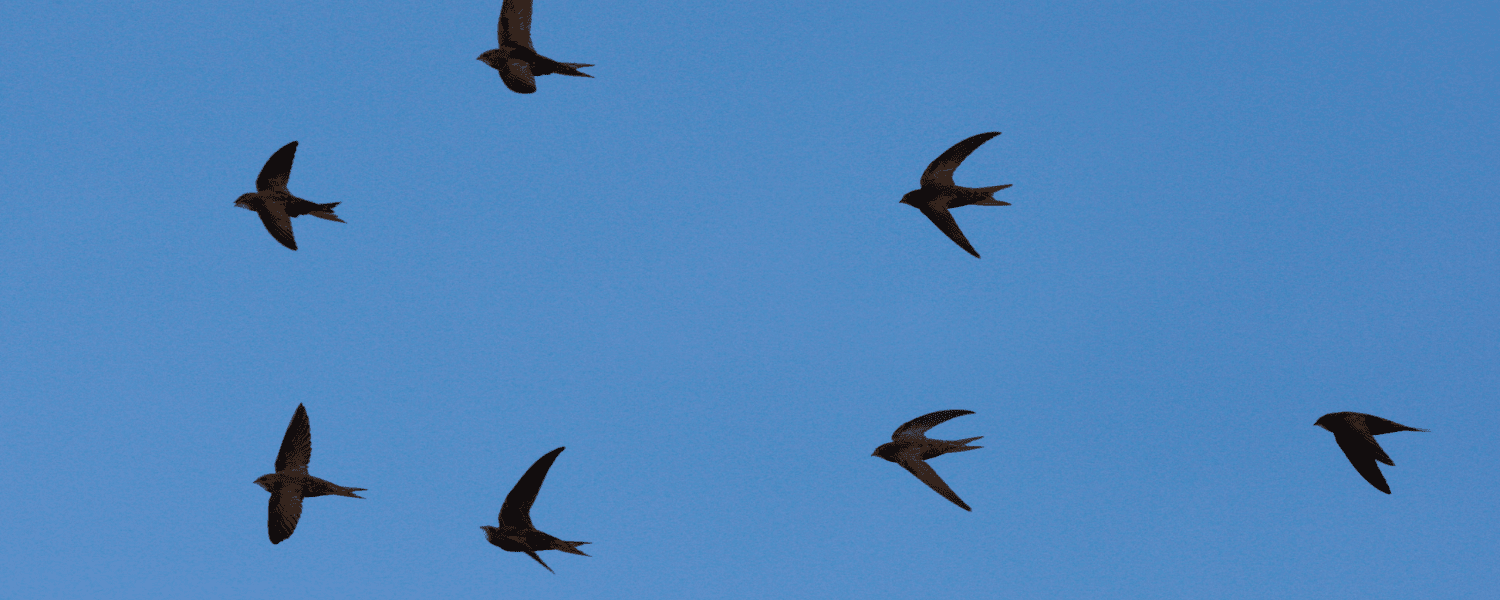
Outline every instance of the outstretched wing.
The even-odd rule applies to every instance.
[[[505,86],[514,92],[524,94],[534,93],[537,89],[530,65],[527,61],[512,57],[507,60],[503,68],[499,69],[499,74]]]
[[[306,475],[312,451],[309,420],[304,406],[300,403],[285,433],[275,464],[275,471],[279,473],[286,471],[298,471]]]
[[[532,12],[532,0],[504,0],[498,24],[498,38],[502,48],[507,42],[535,50],[530,35],[530,28]]]
[[[967,240],[949,211],[943,208],[932,208],[925,206],[916,207],[933,223],[954,242],[976,258],[981,257]]]
[[[925,439],[925,432],[939,424],[956,417],[973,413],[973,411],[956,409],[937,411],[921,416],[902,425],[892,434],[892,440],[898,442],[919,439]]]
[[[967,511],[972,511],[970,507],[961,500],[926,462],[915,456],[898,455],[899,464],[936,492]]]
[[[556,573],[549,566],[545,564],[534,551],[528,549],[523,551],[535,560],[550,572]]]
[[[1390,494],[1390,489],[1377,464],[1377,460],[1393,465],[1390,459],[1373,439],[1357,434],[1343,434],[1335,433],[1336,441],[1356,470],[1374,487],[1385,493]]]
[[[526,471],[507,496],[499,515],[499,521],[502,526],[517,527],[525,529],[534,529],[529,516],[529,511],[552,464],[565,447],[560,447],[550,452],[539,459]]]
[[[971,153],[981,145],[993,137],[1000,135],[1000,132],[987,132],[970,137],[954,145],[932,162],[923,173],[920,183],[924,188],[935,184],[951,186],[955,185],[952,174]]]
[[[257,212],[268,232],[280,243],[291,250],[298,250],[294,239],[290,217],[286,213],[281,203],[267,200]]]
[[[270,541],[274,544],[278,544],[291,536],[297,526],[302,509],[302,491],[299,485],[292,484],[285,484],[272,494],[269,502],[268,517],[268,532]]]
[[[256,183],[257,192],[262,192],[272,189],[286,190],[288,180],[298,142],[294,141],[279,149],[268,159],[258,177]]]

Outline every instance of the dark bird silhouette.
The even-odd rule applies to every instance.
[[[1010,203],[995,200],[991,195],[996,191],[1011,187],[1011,184],[979,188],[956,186],[952,174],[974,150],[1001,132],[987,132],[970,137],[956,144],[942,154],[927,167],[920,180],[921,188],[905,194],[900,202],[917,208],[954,242],[977,258],[981,257],[968,242],[949,211],[952,208],[970,205],[993,206],[1009,206]]]
[[[543,562],[536,553],[545,550],[556,550],[578,555],[589,556],[576,548],[590,542],[564,541],[536,529],[533,525],[529,515],[529,511],[552,464],[565,447],[560,447],[539,458],[522,476],[505,499],[499,514],[499,527],[481,526],[489,542],[503,550],[514,552],[524,552],[550,571],[550,567]]]
[[[363,498],[352,492],[366,490],[362,488],[344,487],[310,475],[307,470],[312,451],[309,421],[304,405],[299,404],[284,436],[275,464],[275,473],[264,475],[253,481],[271,493],[268,512],[268,530],[270,541],[274,544],[278,544],[292,535],[300,518],[303,498],[330,495]]]
[[[537,53],[534,49],[530,33],[532,13],[532,0],[504,0],[498,24],[499,48],[485,51],[477,59],[496,69],[506,86],[512,91],[523,94],[533,93],[537,90],[534,77],[553,73],[579,77],[593,77],[576,69],[595,66],[591,64],[558,62]]]
[[[1352,465],[1372,486],[1387,494],[1392,493],[1376,461],[1394,466],[1393,462],[1372,436],[1400,431],[1428,431],[1410,427],[1368,414],[1353,412],[1337,412],[1323,415],[1314,424],[1330,431]]]
[[[294,141],[277,150],[265,164],[256,181],[257,192],[253,194],[244,194],[236,200],[235,205],[258,213],[267,230],[276,240],[291,250],[297,250],[290,218],[307,214],[332,221],[343,222],[332,210],[340,203],[317,204],[294,196],[288,191],[287,185],[298,142]]]
[[[926,431],[952,418],[974,413],[968,410],[944,410],[927,414],[905,423],[892,434],[892,442],[881,445],[871,454],[900,465],[941,495],[967,511],[971,511],[970,507],[963,502],[925,461],[950,452],[959,452],[982,448],[975,446],[967,446],[966,443],[982,438],[982,436],[953,441],[929,439],[925,435]]]

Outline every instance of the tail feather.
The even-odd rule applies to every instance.
[[[997,191],[1011,187],[1014,184],[1007,184],[1005,185],[995,186],[982,188],[978,188],[979,192],[986,194],[989,198],[973,203],[977,205],[988,206],[1009,206],[1010,203],[993,199],[992,194]]]
[[[335,221],[343,223],[344,221],[335,215],[332,209],[341,203],[335,201],[334,203],[322,204],[318,205],[319,208],[309,213],[310,215],[328,220]]]
[[[977,437],[970,438],[954,441],[958,446],[947,451],[950,452],[959,452],[982,448],[979,446],[967,446],[965,444],[981,438],[984,436],[979,436]]]
[[[595,66],[591,64],[575,63],[557,63],[558,66],[555,72],[559,74],[578,77],[585,77],[592,78],[592,76],[577,70],[578,68]]]
[[[576,548],[577,546],[590,543],[589,542],[556,540],[558,547],[554,548],[555,549],[564,552],[577,555],[590,556]]]

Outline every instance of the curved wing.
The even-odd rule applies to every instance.
[[[560,447],[550,452],[539,459],[525,472],[507,496],[499,515],[500,526],[518,527],[525,529],[534,529],[529,516],[529,511],[552,464],[565,447]]]
[[[917,208],[935,225],[954,242],[976,258],[981,257],[967,240],[951,214],[947,209],[918,206]]]
[[[918,457],[910,456],[899,456],[899,464],[936,492],[967,511],[973,511],[948,486],[929,465]]]
[[[267,230],[279,243],[292,250],[298,250],[293,235],[290,217],[286,213],[281,203],[274,201],[266,201],[257,212]]]
[[[520,59],[512,57],[508,58],[503,68],[499,69],[499,74],[506,87],[514,92],[524,94],[534,93],[537,89],[530,63]]]
[[[530,34],[530,28],[532,12],[532,0],[504,0],[498,24],[498,38],[502,47],[509,43],[522,46],[534,50]]]
[[[1357,434],[1335,434],[1336,441],[1356,470],[1374,487],[1385,493],[1390,494],[1390,489],[1377,464],[1376,460],[1393,465],[1389,458],[1373,439],[1367,439]]]
[[[952,174],[971,153],[981,145],[993,137],[1000,135],[1000,132],[987,132],[970,137],[954,145],[932,162],[923,173],[920,181],[922,186],[942,185],[955,186]]]
[[[300,403],[285,433],[275,464],[275,472],[280,473],[286,471],[296,471],[306,474],[312,451],[311,444],[309,420],[304,405]]]
[[[277,150],[266,162],[256,181],[257,192],[262,192],[273,189],[286,190],[288,180],[298,142],[294,141]]]
[[[912,420],[902,425],[893,433],[892,438],[895,442],[908,441],[915,439],[926,439],[925,432],[939,424],[956,417],[973,413],[973,411],[956,409],[932,412]]]
[[[524,552],[528,555],[535,560],[550,572],[556,573],[549,566],[545,564],[534,551],[529,549],[525,549]]]
[[[268,532],[270,541],[274,544],[278,544],[291,536],[298,523],[302,509],[302,491],[299,485],[292,484],[285,484],[272,494],[269,502],[268,517]]]

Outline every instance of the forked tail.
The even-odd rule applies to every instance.
[[[559,63],[555,73],[560,74],[578,77],[587,77],[592,78],[592,76],[578,70],[578,68],[595,66],[591,64],[575,63]]]
[[[984,436],[979,436],[955,441],[958,446],[948,450],[948,452],[959,452],[982,448],[979,446],[968,446],[965,444],[981,438]]]
[[[325,204],[319,204],[317,209],[307,214],[332,221],[345,222],[334,214],[333,210],[340,202],[336,202]]]
[[[994,192],[1010,187],[1013,184],[1004,185],[980,188],[977,188],[978,191],[986,195],[986,199],[973,203],[977,205],[990,206],[1009,206],[1011,203],[996,200],[992,197]]]
[[[590,543],[589,542],[557,540],[558,547],[554,548],[554,549],[568,553],[586,556],[590,556],[577,549],[577,546]]]

